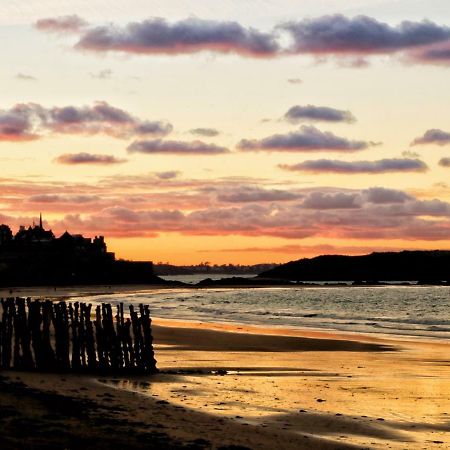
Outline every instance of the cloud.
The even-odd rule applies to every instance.
[[[241,186],[228,192],[220,192],[217,197],[219,201],[227,203],[237,203],[277,201],[288,201],[300,198],[300,195],[288,191],[275,189],[266,189],[256,186]]]
[[[91,78],[102,80],[110,79],[112,77],[113,71],[110,69],[103,69],[96,73],[90,73]]]
[[[206,137],[214,137],[219,135],[220,133],[217,129],[213,128],[194,128],[196,129],[191,129],[190,132],[191,134]]]
[[[448,241],[450,230],[450,203],[432,198],[423,201],[410,193],[379,186],[366,189],[351,189],[319,187],[293,188],[289,183],[285,189],[276,188],[270,180],[246,178],[194,179],[175,178],[161,179],[154,172],[140,175],[115,174],[100,178],[61,182],[55,179],[31,178],[15,179],[1,178],[0,202],[2,206],[1,219],[16,227],[21,224],[30,224],[36,217],[23,217],[19,211],[44,210],[51,219],[49,225],[57,235],[67,229],[75,233],[83,233],[89,236],[100,234],[112,237],[156,236],[160,233],[177,233],[187,236],[231,236],[236,235],[254,237],[272,236],[284,239],[301,239],[314,236],[317,242],[328,242],[332,239],[362,239],[369,248],[375,238],[382,239],[385,246],[396,240]],[[237,194],[229,203],[219,200],[218,195]],[[297,197],[289,199],[285,191]]]
[[[296,105],[292,107],[285,113],[284,118],[291,123],[297,123],[305,120],[333,122],[344,122],[351,123],[357,121],[350,111],[340,110],[328,107],[311,105],[301,106]]]
[[[450,144],[450,133],[437,129],[431,129],[426,131],[424,135],[415,139],[411,144],[412,146],[416,145],[431,144],[436,144],[441,146],[445,145]]]
[[[223,22],[191,18],[172,23],[160,18],[153,18],[148,20],[130,23],[124,27],[111,25],[92,28],[82,34],[75,48],[97,52],[107,52],[111,51],[140,54],[173,54],[194,53],[204,51],[211,51],[217,53],[235,53],[242,56],[265,57],[275,56],[279,48],[274,36],[269,33],[264,33],[252,28],[246,28],[236,22]]]
[[[85,195],[78,195],[72,196],[74,195],[65,196],[53,194],[43,194],[41,195],[34,195],[29,197],[28,201],[34,203],[87,203],[94,202],[99,200],[99,196]]]
[[[287,81],[289,84],[302,84],[303,82],[303,80],[299,78],[291,78],[287,79]]]
[[[167,180],[176,178],[181,173],[178,171],[167,171],[163,172],[158,172],[154,175],[158,176],[156,177],[162,180]]]
[[[384,54],[407,50],[439,43],[450,39],[450,28],[438,25],[430,21],[426,20],[420,22],[404,21],[394,27],[370,17],[362,15],[351,18],[338,14],[297,21],[291,21],[280,25],[279,29],[286,31],[294,41],[288,52],[297,53],[324,55],[351,55]]]
[[[111,165],[123,163],[127,161],[126,159],[119,159],[112,155],[96,154],[81,152],[82,153],[62,154],[54,160],[59,164],[72,165]]]
[[[439,162],[439,165],[443,167],[450,167],[450,158],[446,157],[445,158],[441,158]]]
[[[244,139],[239,142],[238,149],[246,151],[253,151],[264,150],[302,152],[328,150],[350,152],[366,149],[375,143],[370,142],[353,140],[337,136],[330,132],[323,132],[312,126],[302,126],[299,131],[293,132],[286,134],[278,134],[270,136],[260,140],[250,140]]]
[[[105,102],[97,102],[93,106],[79,107],[69,106],[52,108],[49,112],[49,120],[46,125],[55,132],[73,134],[92,134],[103,133],[115,137],[123,138],[135,135],[141,135],[164,136],[172,131],[172,125],[167,123],[161,122],[141,121],[122,109],[114,107]]]
[[[229,153],[228,149],[214,144],[210,144],[199,141],[186,142],[180,141],[164,141],[160,139],[154,140],[146,140],[136,141],[129,145],[127,149],[128,153],[159,154],[168,154],[191,155],[213,155]]]
[[[15,77],[17,80],[26,81],[37,81],[37,78],[31,75],[22,73],[17,73],[15,76]]]
[[[420,154],[416,152],[408,150],[401,152],[401,155],[406,158],[413,158],[411,159],[419,158],[420,156]]]
[[[318,173],[358,174],[362,173],[375,174],[394,172],[424,172],[429,169],[423,161],[416,159],[384,159],[376,161],[361,161],[349,162],[338,160],[321,159],[319,160],[310,160],[294,165],[279,165],[279,167],[285,170]]]
[[[450,63],[450,28],[428,20],[418,21],[404,21],[395,26],[390,25],[374,18],[362,15],[351,17],[335,14],[277,24],[268,32],[245,26],[233,21],[218,21],[193,18],[170,22],[162,18],[152,18],[123,25],[107,24],[103,26],[91,26],[81,18],[75,15],[41,19],[34,25],[41,31],[63,35],[70,33],[79,36],[74,48],[98,53],[117,52],[132,54],[156,55],[160,54],[171,55],[190,54],[204,51],[226,54],[236,54],[246,57],[269,58],[299,54],[315,56],[319,60],[333,59],[340,67],[355,68],[366,67],[369,63],[367,57],[371,55],[401,54],[401,59],[406,62],[446,65]],[[295,85],[302,81],[297,78],[292,78],[287,81]]]
[[[63,34],[70,33],[78,33],[82,31],[88,24],[85,20],[80,17],[76,15],[68,15],[52,18],[46,18],[38,20],[35,24],[35,27],[39,30],[51,33]]]
[[[147,135],[152,136],[165,136],[173,131],[173,127],[170,123],[158,121],[144,121],[138,124],[137,124],[134,130],[136,135],[145,136]]]
[[[374,187],[363,191],[363,195],[364,194],[367,201],[368,202],[376,204],[402,203],[413,200],[415,199],[412,196],[402,191],[380,187]]]
[[[8,110],[0,110],[0,141],[22,141],[38,139],[50,133],[63,134],[78,134],[83,135],[104,134],[118,138],[127,138],[135,136],[147,136],[158,137],[168,135],[173,129],[171,124],[166,122],[141,120],[122,109],[112,106],[106,102],[97,102],[90,106],[79,107],[73,106],[55,107],[47,108],[35,103],[18,104]]]
[[[410,58],[415,62],[419,62],[427,64],[446,65],[450,65],[450,44],[447,40],[447,42],[426,48],[413,53]]]
[[[26,105],[19,104],[9,110],[0,110],[0,141],[8,141],[13,142],[28,141],[38,139],[39,135],[35,131],[34,123]]]
[[[59,223],[54,224],[54,228],[61,227],[115,236],[153,236],[160,232],[176,232],[185,235],[219,236],[230,235],[259,236],[273,236],[288,239],[298,239],[320,235],[324,239],[330,238],[345,239],[410,239],[435,240],[446,239],[450,230],[450,204],[439,200],[421,201],[412,197],[400,203],[393,197],[389,203],[384,197],[382,204],[368,201],[367,192],[355,190],[345,190],[330,192],[316,190],[308,193],[303,202],[271,202],[249,203],[227,207],[212,205],[208,207],[192,208],[191,204],[182,205],[181,209],[173,209],[173,205],[166,203],[163,209],[156,209],[149,199],[146,210],[139,202],[139,208],[133,209],[129,207],[130,203],[93,210],[92,214],[69,214]]]
[[[321,210],[326,209],[353,209],[362,207],[359,202],[360,195],[355,193],[348,194],[340,192],[336,193],[331,193],[313,192],[306,197],[301,206],[304,208]]]

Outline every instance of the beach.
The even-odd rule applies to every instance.
[[[124,448],[160,448],[343,449],[362,448],[425,449],[450,447],[450,417],[450,345],[445,341],[315,330],[285,329],[245,325],[179,321],[155,319],[153,325],[155,353],[160,374],[143,377],[100,377],[79,375],[3,372],[0,393],[2,409],[2,448]]]

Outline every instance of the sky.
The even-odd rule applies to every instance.
[[[446,0],[224,0],[218,3],[207,0],[130,0],[123,2],[103,0],[23,0],[0,3],[0,79],[2,91],[0,109],[0,221],[14,229],[37,221],[42,211],[45,226],[58,235],[66,230],[87,236],[104,235],[110,250],[121,258],[178,264],[282,262],[322,254],[354,254],[403,249],[450,249],[450,125],[448,77],[450,72],[450,3]]]

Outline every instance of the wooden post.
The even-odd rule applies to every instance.
[[[41,308],[41,304],[38,299],[29,304],[29,310],[28,325],[30,329],[31,335],[32,346],[35,357],[35,363],[37,369],[45,369],[45,356],[43,355],[42,342],[41,327],[42,321]]]
[[[84,321],[86,325],[86,346],[88,367],[91,371],[97,368],[97,362],[95,346],[94,334],[93,327],[91,319],[91,311],[92,305],[85,305],[84,311],[85,315]]]
[[[53,306],[51,301],[47,300],[48,301],[43,302],[42,307],[42,347],[43,356],[44,358],[45,370],[55,370],[55,356],[53,348],[51,343],[50,330],[50,326],[52,322],[53,310]]]
[[[131,304],[129,307],[130,311],[130,315],[133,332],[134,344],[133,349],[134,347],[134,353],[135,357],[136,367],[139,371],[143,371],[142,350],[142,340],[143,342],[140,324],[137,314],[134,310],[134,308]]]
[[[130,306],[130,318],[125,318],[123,303],[118,304],[114,318],[111,304],[104,304],[96,306],[94,322],[91,318],[92,305],[78,302],[66,304],[63,300],[58,303],[20,298],[0,299],[0,369],[38,370],[45,371],[59,370],[90,371],[98,370],[102,371],[151,373],[157,371],[154,357],[149,306],[139,305],[139,314]]]

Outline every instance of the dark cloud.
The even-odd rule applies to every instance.
[[[292,152],[332,150],[337,151],[351,152],[365,149],[374,144],[374,143],[363,141],[350,140],[346,138],[339,137],[330,132],[323,132],[312,126],[302,126],[300,130],[286,134],[279,134],[270,136],[260,140],[250,140],[244,139],[239,142],[238,148],[242,150],[248,150],[253,151],[257,150],[292,151]]]
[[[349,174],[360,173],[375,174],[393,172],[423,172],[429,169],[423,161],[416,159],[384,159],[376,161],[361,161],[349,162],[338,160],[321,159],[319,160],[310,160],[294,165],[280,165],[279,167],[285,170],[292,171],[299,171],[317,173],[334,173]]]
[[[127,149],[129,153],[157,154],[157,153],[161,154],[198,155],[212,155],[228,153],[230,151],[226,148],[212,144],[205,143],[201,141],[184,142],[182,141],[166,141],[159,139],[154,140],[148,140],[136,141],[129,145]]]
[[[35,103],[19,104],[8,110],[0,110],[0,141],[19,141],[37,139],[48,133],[77,134],[88,135],[102,133],[118,138],[127,138],[135,136],[149,136],[158,137],[168,135],[172,130],[172,124],[161,121],[150,121],[142,120],[119,108],[112,106],[106,102],[97,102],[90,106],[77,107],[69,106],[47,108]]]
[[[170,123],[158,121],[144,121],[134,127],[135,134],[142,136],[165,136],[168,134],[170,134],[173,129],[173,127]]]
[[[439,162],[439,165],[443,167],[450,167],[450,158],[446,157],[445,158],[441,158]]]
[[[222,53],[235,53],[245,56],[263,57],[274,56],[278,52],[279,48],[274,36],[268,33],[264,33],[252,28],[246,28],[235,22],[221,22],[191,18],[172,23],[160,18],[154,18],[144,21],[131,23],[123,28],[111,25],[89,29],[82,35],[76,47],[80,49],[101,52],[116,51],[120,52],[144,54],[172,54],[193,53],[203,51],[210,51]]]
[[[33,109],[30,105],[19,104],[8,110],[0,110],[0,141],[25,141],[34,140],[39,138],[33,119],[34,114]]]
[[[350,111],[340,110],[328,107],[311,105],[301,106],[297,105],[292,107],[285,113],[284,118],[292,123],[296,123],[307,120],[332,122],[344,122],[351,123],[357,121]]]
[[[35,25],[37,29],[47,32],[54,33],[62,34],[69,33],[77,33],[83,30],[88,24],[87,22],[80,17],[76,15],[68,15],[52,18],[47,18],[38,20]]]
[[[350,18],[337,14],[302,20],[297,22],[293,21],[284,24],[278,27],[289,33],[293,40],[293,44],[289,51],[293,53],[322,54],[380,54],[401,51],[443,42],[450,39],[450,28],[438,25],[430,21],[415,22],[405,21],[394,27],[370,17],[362,15]]]
[[[376,204],[402,203],[413,200],[415,199],[412,196],[402,191],[380,187],[374,187],[363,191],[363,195],[364,194],[367,201],[368,202]]]
[[[326,209],[355,209],[361,207],[359,194],[352,193],[348,194],[343,192],[333,193],[313,192],[306,197],[301,206],[304,208],[321,210]]]
[[[412,145],[435,144],[443,146],[444,145],[450,144],[450,133],[437,129],[431,129],[426,131],[424,135],[415,139],[411,144]]]
[[[156,177],[162,180],[166,180],[173,179],[179,176],[180,172],[178,171],[166,171],[164,172],[158,172],[154,175],[158,176]]]
[[[127,161],[126,159],[119,159],[112,155],[96,154],[81,152],[82,153],[69,154],[65,154],[61,155],[54,160],[59,164],[74,165],[111,165],[116,164],[123,163]]]
[[[59,133],[80,134],[93,134],[102,133],[121,138],[129,137],[137,135],[165,136],[172,131],[172,125],[164,122],[157,122],[143,121],[138,119],[122,109],[114,107],[105,102],[97,102],[93,106],[81,107],[68,106],[60,108],[58,107],[52,108],[49,112],[50,119],[46,125],[51,129]]]
[[[366,56],[374,54],[390,54],[402,52],[410,62],[441,64],[450,64],[450,28],[425,20],[418,22],[404,21],[395,27],[373,18],[361,15],[351,18],[337,14],[283,23],[276,26],[269,32],[246,27],[234,21],[218,21],[190,18],[171,23],[161,18],[152,18],[138,22],[133,22],[123,26],[111,24],[91,28],[86,21],[75,15],[42,19],[35,24],[36,28],[43,31],[60,34],[74,33],[80,36],[75,48],[101,53],[110,52],[119,52],[137,54],[164,54],[168,55],[185,54],[207,51],[218,53],[232,53],[247,57],[269,58],[297,54],[307,54],[315,56],[319,60],[334,59],[340,67],[360,68],[369,65]],[[292,78],[287,81],[296,85],[302,81],[297,78]]]
[[[191,129],[190,132],[191,134],[200,136],[209,137],[214,137],[219,135],[220,133],[217,129],[213,128],[194,128],[196,129]]]
[[[446,65],[450,65],[450,46],[448,42],[446,44],[442,45],[433,46],[429,48],[416,52],[412,55],[412,59],[418,62],[426,63],[431,64]]]
[[[217,197],[219,201],[229,203],[237,203],[277,201],[285,201],[294,200],[300,198],[300,195],[288,191],[275,189],[266,189],[255,186],[241,186],[238,188],[234,189],[229,192],[220,192]]]
[[[419,216],[450,217],[450,204],[446,202],[436,199],[432,200],[415,200],[406,203],[400,207],[396,207],[396,209],[392,212],[396,215],[408,216]]]
[[[22,73],[17,73],[15,76],[15,77],[17,80],[26,81],[37,81],[37,78],[31,75]]]

